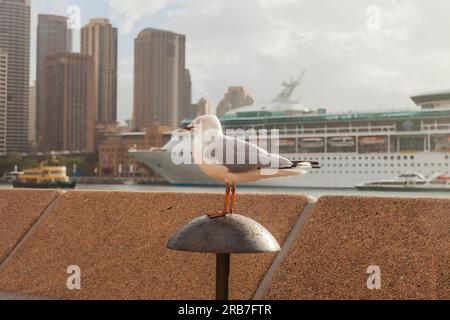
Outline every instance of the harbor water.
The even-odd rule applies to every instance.
[[[262,188],[252,187],[242,187],[238,189],[238,193],[272,193],[307,194],[315,198],[320,198],[321,196],[332,195],[357,196],[377,196],[427,198],[450,198],[450,192],[415,192],[365,191],[361,191],[354,189],[320,189],[298,188],[274,188],[266,187]],[[199,186],[183,186],[161,185],[97,185],[79,184],[76,189],[79,190],[116,191],[143,192],[177,192],[200,193],[223,193],[225,188],[210,186],[205,187]],[[10,185],[0,185],[0,189],[7,189],[12,188]]]

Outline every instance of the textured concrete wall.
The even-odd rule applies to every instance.
[[[323,197],[319,201],[286,258],[273,279],[265,298],[271,299],[450,299],[450,200],[341,197]],[[381,290],[369,290],[367,286],[368,275],[367,270],[369,266],[379,266],[381,273]]]
[[[76,299],[214,299],[215,260],[213,255],[174,252],[166,249],[166,243],[183,225],[202,214],[221,211],[223,194],[140,193],[116,192],[69,192],[0,190],[0,298],[27,296]],[[232,256],[231,299],[252,299],[257,291],[266,299],[450,299],[450,200],[343,197],[323,197],[314,205],[307,196],[289,195],[246,194],[238,196],[237,211],[256,220],[272,232],[284,249],[278,254]],[[67,268],[71,265],[79,265],[82,273],[82,289],[71,291],[66,288]],[[372,264],[381,268],[381,290],[367,289],[367,269]]]
[[[83,299],[213,299],[215,294],[215,256],[209,255],[174,252],[166,249],[166,243],[184,224],[205,213],[215,213],[222,209],[223,195],[144,193],[91,192],[67,192],[54,206],[51,213],[43,220],[9,264],[0,269],[0,291],[12,292],[22,295]],[[281,244],[309,200],[305,196],[286,195],[241,195],[238,200],[237,210],[258,221],[270,230]],[[232,258],[231,299],[251,299],[275,255],[263,255],[237,255]],[[82,290],[69,291],[66,286],[66,268],[71,265],[78,265],[82,271]]]
[[[8,256],[46,209],[56,197],[59,193],[55,191],[44,191],[26,190],[19,192],[11,190],[0,190],[0,265]]]

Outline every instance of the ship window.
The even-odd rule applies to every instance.
[[[391,156],[391,160],[394,160],[394,156]]]
[[[386,160],[388,160],[388,157],[386,156],[383,158]]]
[[[401,160],[401,156],[398,156],[397,159],[400,160]]]
[[[415,160],[415,156],[411,156],[411,160]]]
[[[406,156],[404,156],[404,160],[408,160],[408,157]]]
[[[449,158],[448,154],[447,156],[446,154],[445,159],[448,160]]]

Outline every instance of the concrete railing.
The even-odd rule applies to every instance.
[[[0,299],[32,297],[74,299],[213,299],[215,294],[214,271],[214,259],[212,255],[183,253],[166,250],[166,242],[185,224],[201,214],[220,211],[223,199],[221,194],[94,192],[68,192],[24,190],[1,190],[0,195]],[[317,201],[302,195],[245,194],[238,197],[237,212],[258,221],[274,235],[282,247],[281,253],[264,255],[237,255],[231,259],[230,299],[450,299],[450,200],[347,197],[323,197]],[[74,267],[79,268],[81,289],[68,286]]]

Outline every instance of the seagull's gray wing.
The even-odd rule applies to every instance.
[[[215,162],[224,166],[232,173],[242,173],[264,169],[273,169],[273,163],[277,160],[277,169],[291,168],[295,165],[289,160],[274,154],[270,154],[266,151],[252,143],[231,137],[223,136],[221,139],[217,139],[206,147],[205,154],[212,158]]]

